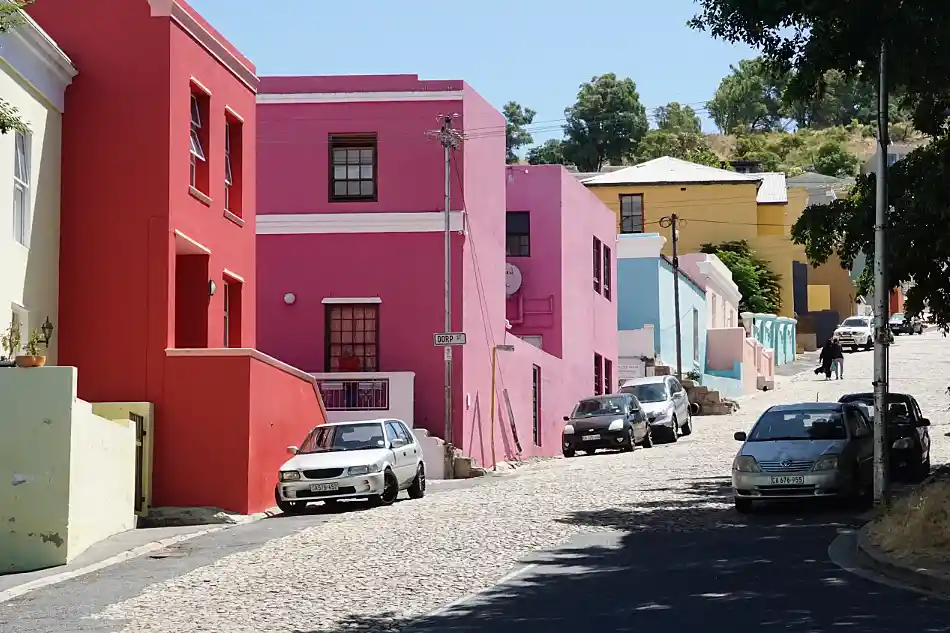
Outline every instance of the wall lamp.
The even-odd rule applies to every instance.
[[[214,280],[209,280],[209,296],[213,296],[216,292],[217,288],[217,286]]]
[[[54,327],[50,320],[48,316],[47,316],[44,323],[42,324],[41,329],[43,336],[43,342],[44,346],[48,347],[51,340],[54,329]]]

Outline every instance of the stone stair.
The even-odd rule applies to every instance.
[[[686,389],[691,403],[698,406],[699,410],[698,415],[730,415],[739,410],[739,404],[736,402],[727,398],[723,398],[718,391],[710,389],[691,380],[683,379],[682,384]]]

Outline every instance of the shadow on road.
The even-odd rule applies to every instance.
[[[738,515],[729,502],[727,478],[670,480],[678,500],[665,502],[646,500],[603,510],[570,513],[559,520],[581,527],[581,532],[569,547],[536,557],[521,575],[433,616],[412,620],[400,619],[400,605],[375,617],[352,616],[333,629],[302,630],[295,633],[445,632],[496,633],[550,633],[560,631],[676,633],[695,629],[712,633],[751,630],[814,632],[852,630],[864,633],[886,633],[908,631],[950,631],[950,609],[947,604],[869,582],[841,570],[828,559],[827,548],[840,530],[850,530],[862,524],[853,512],[831,505],[803,505],[767,507],[750,515]]]

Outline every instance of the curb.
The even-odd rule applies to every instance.
[[[920,590],[950,596],[950,578],[936,573],[925,567],[912,567],[884,552],[871,543],[868,535],[870,523],[859,531],[857,537],[857,551],[859,559],[864,565],[886,577]]]
[[[140,557],[192,539],[258,521],[279,514],[279,510],[274,507],[263,512],[250,515],[244,520],[230,524],[216,525],[207,529],[154,541],[91,564],[78,569],[61,573],[30,581],[7,590],[0,592],[0,604],[14,599],[33,591],[93,573],[120,563]]]

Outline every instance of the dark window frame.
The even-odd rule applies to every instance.
[[[597,396],[604,395],[603,384],[603,358],[600,354],[595,352],[594,355],[594,395]]]
[[[644,199],[643,194],[621,194],[619,197],[620,219],[620,234],[634,234],[643,233],[645,228]],[[636,215],[632,213],[627,213],[624,202],[633,199],[639,199],[639,224],[629,225],[635,220]]]
[[[508,211],[506,214],[506,257],[531,257],[531,223],[530,212],[524,211]],[[523,221],[524,226],[511,226],[514,224],[522,224]]]
[[[324,346],[324,369],[326,373],[335,373],[341,370],[332,368],[332,358],[341,357],[343,348],[347,346],[353,347],[355,352],[357,346],[373,346],[376,351],[372,354],[356,354],[361,360],[360,372],[380,372],[380,304],[372,303],[333,303],[325,305],[324,328],[325,339]],[[369,310],[373,310],[373,319],[366,319],[365,312],[362,321],[371,320],[375,321],[375,326],[373,330],[363,329],[364,339],[366,333],[372,331],[374,335],[374,341],[369,343],[348,342],[343,341],[342,330],[343,314],[345,308]],[[341,342],[335,344],[332,340],[334,315],[335,310],[340,310],[341,334]],[[348,319],[354,322],[352,332],[356,333],[355,324],[358,319],[353,315]],[[375,367],[368,367],[367,359],[372,359]],[[340,354],[334,354],[335,346],[339,346]]]
[[[612,264],[612,251],[610,247],[602,243],[603,260],[602,283],[602,292],[603,296],[606,300],[611,301],[612,281],[612,276],[611,272]]]
[[[601,279],[602,257],[602,243],[600,239],[595,236],[593,239],[593,290],[599,294],[601,293]]]
[[[361,133],[357,134],[330,134],[328,140],[328,202],[378,202],[379,184],[378,162],[379,158],[378,145],[378,137],[376,133]],[[372,150],[372,179],[361,178],[354,179],[348,178],[339,179],[335,177],[335,170],[336,164],[334,158],[335,150],[353,150]],[[357,182],[361,183],[372,182],[373,188],[373,195],[357,194],[335,194],[335,182]],[[361,168],[366,166],[363,162],[353,164]]]
[[[604,394],[613,394],[613,361],[605,357],[603,361]]]
[[[536,365],[532,365],[532,394],[533,398],[532,409],[532,427],[534,444],[539,447],[542,446],[541,421],[541,400],[542,396],[541,391],[541,368]]]

